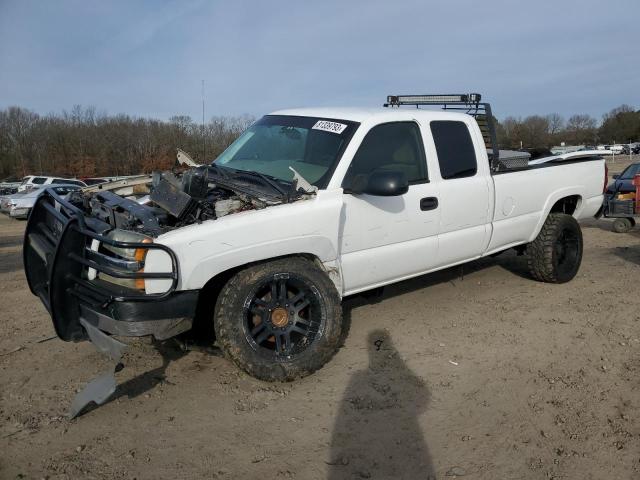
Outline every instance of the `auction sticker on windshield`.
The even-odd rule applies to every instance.
[[[344,131],[347,125],[342,123],[320,120],[312,127],[312,129],[325,131],[333,133],[340,134]]]

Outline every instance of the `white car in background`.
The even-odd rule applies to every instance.
[[[45,188],[41,186],[37,186],[28,191],[0,197],[0,211],[8,215],[13,218],[20,219],[27,219],[31,210],[35,203],[37,198],[41,195]],[[80,190],[83,187],[73,184],[62,184],[51,187],[57,195],[65,196],[72,191]]]
[[[625,146],[620,144],[617,144],[613,145],[599,145],[595,148],[600,151],[604,150],[609,151],[615,154],[619,154],[623,153],[624,147]]]
[[[58,177],[36,176],[31,175],[23,178],[22,182],[18,188],[18,192],[24,192],[38,186],[52,185],[59,184],[72,185],[76,185],[81,187],[85,187],[88,185],[84,182],[79,180],[73,179],[67,179]]]

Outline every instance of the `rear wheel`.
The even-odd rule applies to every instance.
[[[581,263],[583,248],[583,242],[581,230],[577,221],[571,215],[556,213],[551,213],[547,218],[540,232],[534,241],[527,245],[528,264],[531,275],[537,280],[552,283],[565,283],[574,278],[578,271]]]
[[[632,218],[616,218],[613,223],[612,228],[614,232],[619,233],[625,233],[631,230],[635,224],[635,220]]]
[[[340,298],[333,284],[324,271],[313,262],[298,256],[251,266],[232,277],[220,292],[215,310],[214,323],[217,338],[226,355],[241,368],[254,377],[269,381],[285,381],[305,376],[320,368],[332,358],[339,345],[342,328],[342,316]]]

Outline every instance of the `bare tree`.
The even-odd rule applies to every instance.
[[[526,148],[539,148],[548,146],[549,140],[548,134],[549,130],[549,123],[548,118],[537,115],[527,116],[523,122],[523,146]]]
[[[549,127],[548,131],[550,135],[555,135],[561,132],[564,128],[565,123],[564,119],[560,114],[556,113],[552,113],[546,116]]]
[[[603,116],[603,122],[599,130],[599,135],[605,142],[612,143],[616,141],[624,143],[630,141],[635,141],[640,140],[640,111],[635,111],[628,105],[621,105]]]
[[[586,144],[595,142],[597,121],[596,119],[587,114],[576,114],[578,115],[573,115],[568,119],[566,127],[566,138],[574,145]]]
[[[133,174],[172,167],[175,161],[176,148],[182,148],[203,161],[209,161],[223,151],[254,120],[249,117],[213,117],[203,130],[188,116],[174,116],[167,122],[153,119],[137,118],[126,115],[108,116],[92,107],[85,108],[77,105],[61,114],[42,117],[25,109],[13,107],[0,111],[0,179],[10,175],[17,176],[33,173],[78,176],[95,176]],[[203,149],[203,135],[207,136],[209,158],[205,159]]]

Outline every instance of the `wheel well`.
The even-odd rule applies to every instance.
[[[558,200],[552,207],[550,213],[562,213],[570,215],[574,214],[581,199],[580,195],[571,195]]]
[[[212,344],[215,340],[215,333],[213,323],[213,316],[215,307],[219,293],[224,286],[237,272],[251,266],[283,258],[294,257],[301,257],[317,263],[321,265],[320,261],[315,255],[304,253],[280,256],[241,265],[219,273],[207,281],[207,282],[200,290],[191,332],[192,339],[198,343]]]

